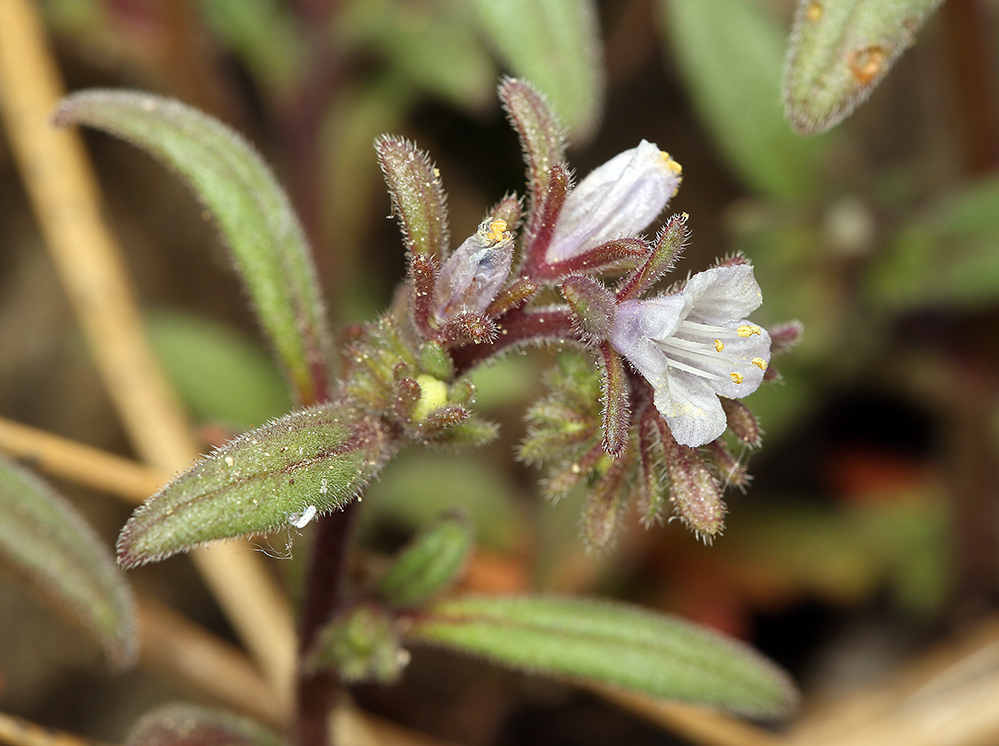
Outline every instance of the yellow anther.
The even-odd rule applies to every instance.
[[[805,13],[808,20],[812,22],[817,22],[822,18],[824,11],[823,7],[820,2],[812,0],[807,7]]]
[[[669,153],[662,151],[661,156],[666,166],[674,173],[678,175],[682,174],[682,168],[680,164],[674,160],[672,158]]]
[[[760,335],[761,331],[760,327],[754,325],[750,325],[742,325],[737,328],[737,333],[740,337],[747,338],[753,335]]]
[[[736,372],[730,373],[730,377],[733,382],[740,385],[743,381],[743,376]]]
[[[504,238],[504,234],[507,228],[507,222],[501,219],[497,219],[490,222],[489,229],[485,236],[490,243],[496,243],[500,241]]]
[[[724,349],[724,345],[722,341],[718,339],[714,339],[714,345],[717,352],[722,352]]]
[[[767,364],[762,358],[758,357],[754,357],[751,361],[752,364],[756,366],[762,370],[766,370]]]

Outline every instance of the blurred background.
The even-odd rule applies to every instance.
[[[688,617],[748,641],[792,672],[804,691],[803,719],[817,703],[881,682],[943,639],[955,639],[995,615],[999,574],[999,46],[999,1],[946,0],[866,104],[827,135],[802,139],[783,118],[779,84],[793,9],[792,0],[630,0],[598,3],[467,0],[46,0],[40,2],[69,91],[93,87],[138,88],[178,98],[228,122],[255,143],[286,186],[309,234],[335,326],[369,319],[387,304],[403,270],[403,251],[371,143],[382,132],[406,135],[432,154],[447,190],[453,242],[473,232],[490,204],[510,191],[523,192],[524,169],[518,143],[494,97],[502,73],[529,78],[545,91],[568,125],[570,161],[579,176],[645,137],[683,164],[684,184],[668,209],[689,213],[692,240],[678,273],[700,271],[717,257],[743,251],[756,267],[765,302],[754,319],[766,325],[798,318],[806,327],[802,343],[777,364],[783,379],[747,399],[766,431],[761,450],[743,454],[755,479],[748,492],[729,491],[727,532],[708,548],[675,523],[646,531],[635,522],[607,555],[587,554],[579,538],[579,499],[548,505],[537,495],[538,472],[515,462],[513,452],[553,351],[512,356],[476,374],[481,410],[503,425],[499,442],[477,453],[404,453],[366,495],[362,542],[372,554],[392,551],[441,509],[462,504],[474,517],[481,549],[469,568],[468,586],[493,593],[531,589],[619,598]],[[156,350],[196,421],[206,448],[291,406],[212,226],[183,185],[147,156],[107,136],[86,132],[110,221],[123,246]],[[130,456],[40,237],[6,142],[0,137],[0,416]],[[400,685],[357,689],[362,706],[414,728],[462,744],[672,744],[686,741],[573,688],[418,649]],[[0,709],[95,738],[117,741],[138,715],[163,701],[200,697],[146,667],[118,677],[104,671],[97,646],[0,575]],[[185,557],[129,573],[134,584],[231,639],[232,633]],[[57,481],[111,545],[130,509],[112,499]],[[307,535],[260,542],[293,591]]]

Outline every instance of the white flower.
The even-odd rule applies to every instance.
[[[678,444],[695,447],[710,443],[726,430],[726,419],[719,397],[740,398],[754,392],[761,383],[770,359],[770,338],[766,330],[744,318],[762,303],[762,295],[749,264],[716,268],[694,275],[680,293],[649,300],[630,300],[622,302],[616,310],[610,338],[612,344],[655,389],[655,405],[668,424]]]
[[[637,147],[622,152],[593,171],[567,195],[545,258],[550,263],[564,261],[608,241],[627,236],[633,236],[648,227],[661,213],[678,188],[681,181],[681,166],[651,142],[643,140]]]
[[[495,297],[510,273],[513,253],[513,236],[507,229],[507,223],[500,219],[488,219],[481,224],[476,232],[462,243],[445,262],[438,276],[436,292],[435,317],[440,324],[460,311],[483,312]]]

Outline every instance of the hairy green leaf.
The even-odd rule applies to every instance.
[[[162,707],[143,716],[132,729],[125,741],[125,746],[281,746],[281,739],[252,720],[223,711],[192,705],[176,704]]]
[[[184,178],[214,216],[222,234],[233,253],[235,266],[242,276],[263,327],[300,402],[310,404],[325,399],[330,385],[331,341],[317,279],[303,232],[286,196],[261,158],[241,137],[225,125],[177,101],[137,92],[95,90],[74,94],[61,102],[54,119],[58,125],[87,124],[128,140],[161,159]]]
[[[127,568],[158,560],[214,540],[261,534],[283,527],[303,527],[315,516],[338,510],[355,498],[394,450],[393,440],[379,421],[354,415],[347,407],[335,402],[293,412],[239,437],[204,458],[149,499],[130,518],[118,540],[118,563]]]
[[[829,129],[844,119],[870,95],[901,53],[913,43],[915,34],[927,17],[939,4],[941,0],[798,0],[784,74],[783,91],[786,115],[794,129],[803,134],[815,134]]]
[[[781,108],[779,84],[785,43],[784,34],[777,21],[758,0],[659,0],[672,43],[671,49],[699,113],[731,165],[745,183],[769,196],[784,199],[799,199],[815,190],[821,141],[804,140],[789,130]],[[682,150],[676,156],[682,162]]]
[[[634,607],[593,600],[546,597],[466,597],[439,602],[421,612],[406,635],[413,640],[434,643],[517,668],[580,680],[598,682],[658,697],[714,705],[748,715],[769,716],[783,714],[796,702],[796,690],[786,675],[748,647],[677,618],[654,614]]]
[[[133,663],[137,646],[133,601],[129,586],[115,565],[111,555],[90,527],[73,507],[35,476],[0,457],[0,558],[24,576],[50,599],[65,607],[101,641],[113,665],[121,668]]]
[[[575,141],[581,142],[594,132],[602,111],[604,92],[604,73],[596,12],[592,0],[475,0],[474,4],[483,30],[494,47],[517,76],[530,81],[551,100],[555,109],[568,125]]]
[[[472,546],[472,533],[467,519],[462,515],[453,515],[436,522],[421,533],[400,554],[379,582],[378,593],[380,597],[397,606],[415,606],[448,587],[455,579],[464,566]]]

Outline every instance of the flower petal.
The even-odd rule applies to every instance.
[[[746,264],[718,267],[697,274],[690,278],[683,290],[682,294],[691,300],[690,319],[710,323],[721,324],[747,316],[762,304],[762,292],[754,277],[753,266]]]
[[[736,331],[735,336],[727,338],[725,345],[726,360],[732,369],[727,380],[713,382],[712,388],[719,394],[731,398],[741,398],[755,392],[762,382],[770,360],[770,337],[766,330],[747,320],[737,321],[724,325]]]
[[[725,414],[717,394],[705,379],[690,373],[675,370],[669,372],[666,385],[655,387],[654,404],[666,421],[675,439],[679,444],[694,447],[704,445],[720,437],[727,427]]]

